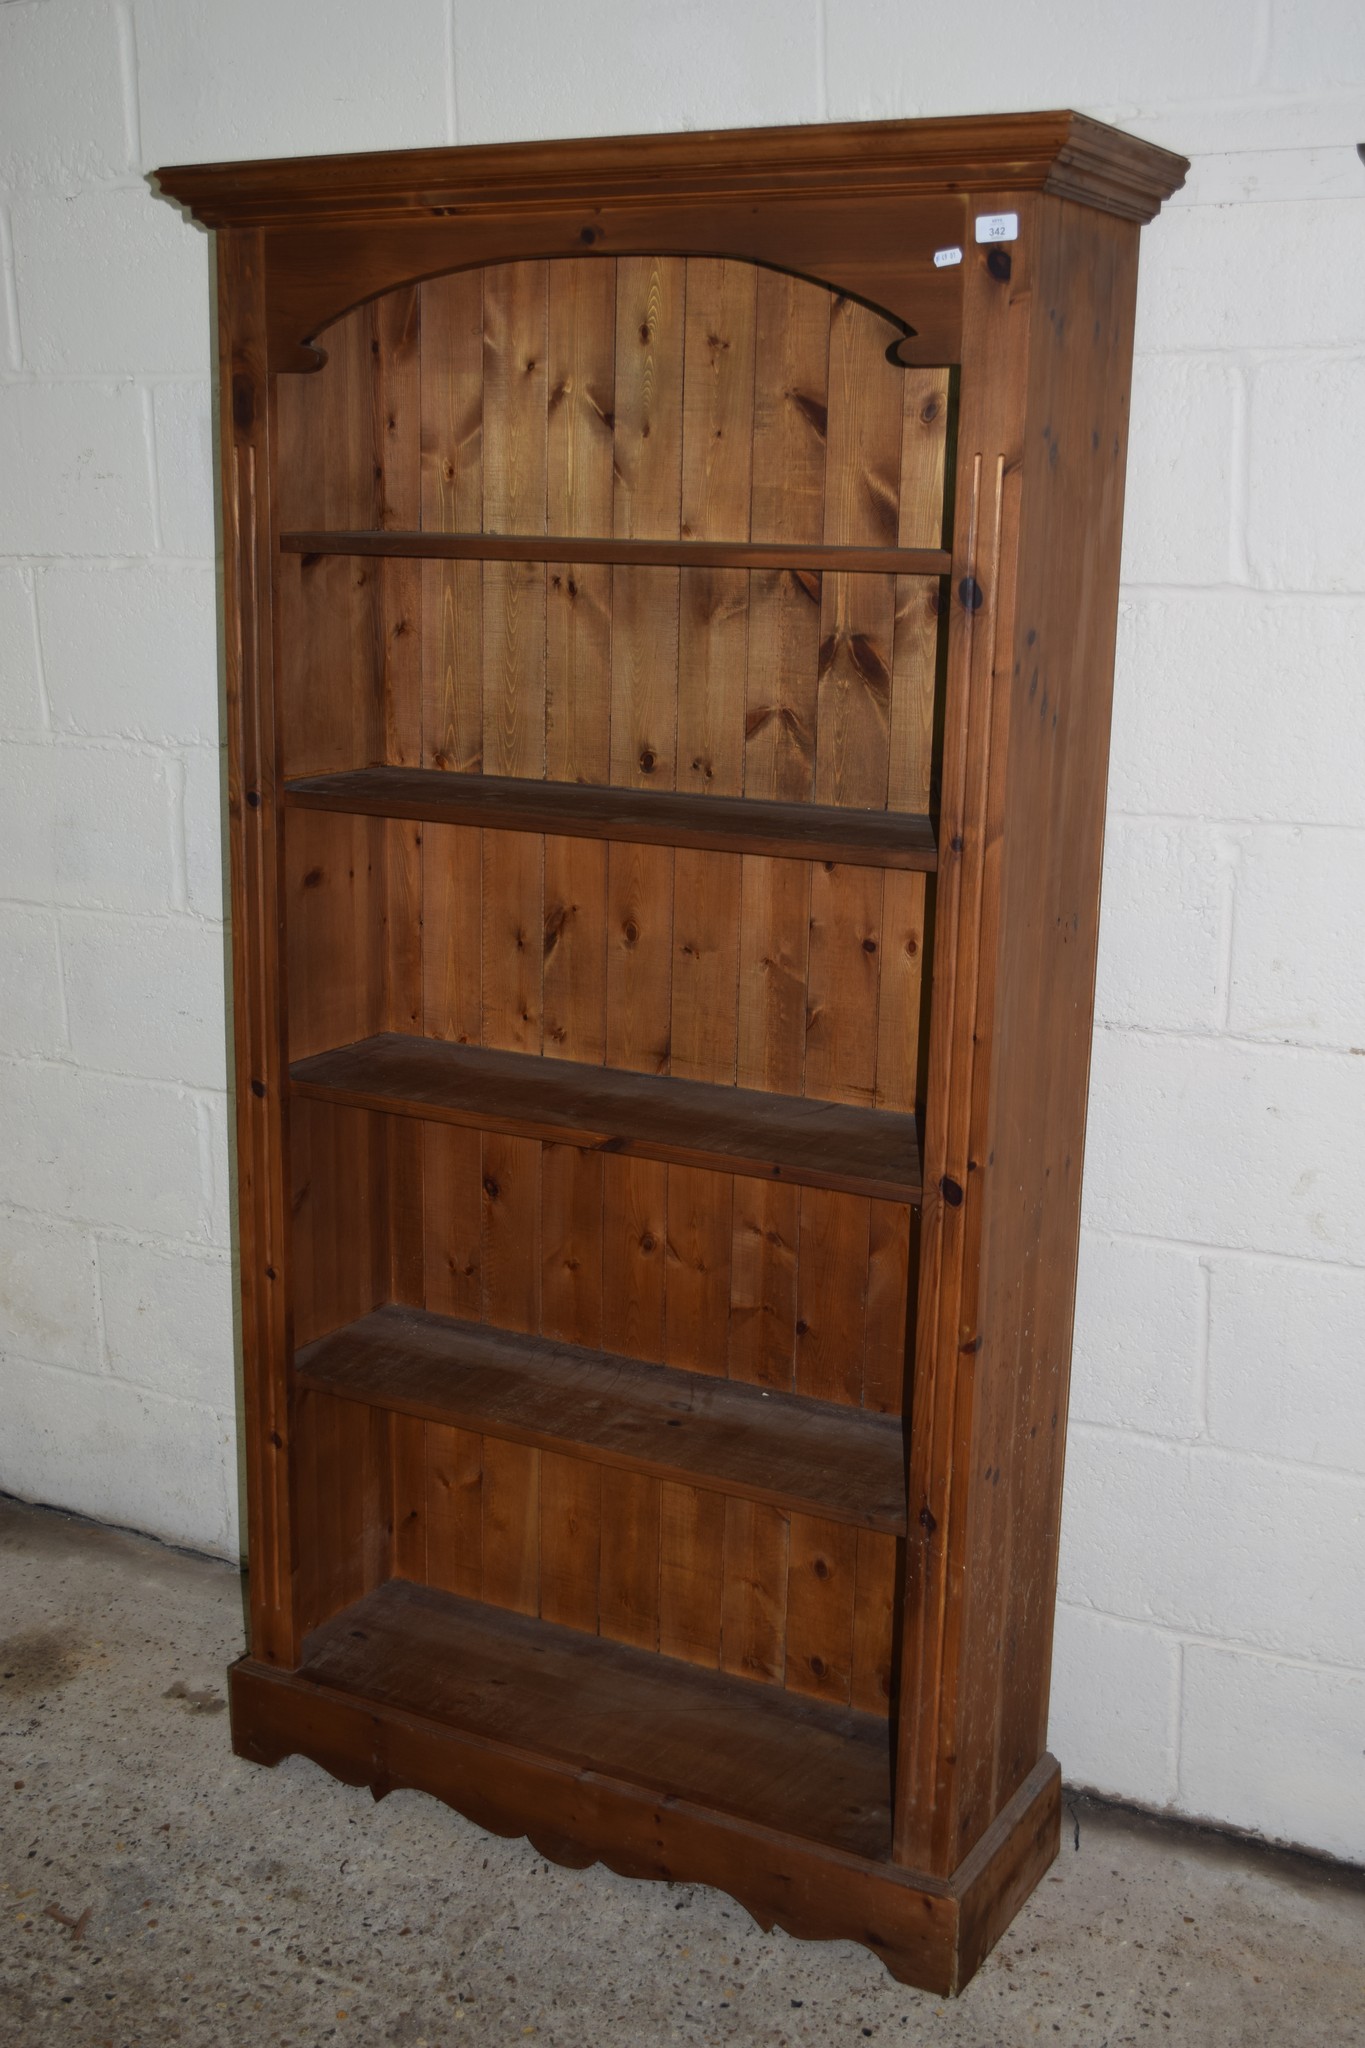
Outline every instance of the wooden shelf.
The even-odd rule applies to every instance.
[[[393,1579],[333,1617],[304,1640],[300,1679],[310,1685],[442,1724],[497,1751],[557,1759],[579,1773],[651,1788],[654,1799],[691,1805],[880,1862],[890,1855],[890,1740],[886,1721],[758,1682],[735,1677]]]
[[[295,1362],[298,1383],[336,1396],[540,1448],[565,1449],[599,1462],[893,1535],[906,1534],[903,1437],[898,1419],[695,1373],[391,1304],[301,1349]]]
[[[285,803],[296,808],[477,825],[497,829],[707,849],[930,872],[938,865],[933,823],[925,815],[709,796],[402,767],[371,768],[295,780],[285,786]]]
[[[950,573],[952,556],[945,550],[790,543],[768,543],[670,539],[642,540],[579,536],[533,536],[405,530],[307,530],[282,533],[278,542],[283,552],[320,556],[340,555],[535,563],[602,564],[617,566],[764,569],[821,572],[897,574],[936,577]]]
[[[381,1034],[295,1062],[290,1069],[292,1090],[306,1097],[618,1153],[901,1202],[917,1202],[921,1191],[917,1123],[911,1115],[487,1049],[400,1034]]]

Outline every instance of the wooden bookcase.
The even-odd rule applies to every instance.
[[[766,1925],[869,1943],[900,1978],[948,1992],[965,1982],[1056,1851],[1060,1784],[1045,1732],[1089,1048],[1138,232],[1184,173],[1181,160],[1069,113],[520,146],[163,170],[159,185],[217,231],[237,1082],[252,1638],[231,1679],[234,1746],[264,1764],[301,1751],[353,1784],[418,1786],[562,1862],[719,1885]]]

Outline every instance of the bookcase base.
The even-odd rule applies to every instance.
[[[767,1931],[777,1924],[799,1939],[848,1939],[872,1948],[897,1980],[945,1996],[962,1990],[1056,1856],[1060,1829],[1060,1774],[1055,1760],[1046,1754],[956,1871],[946,1880],[795,1837],[543,1752],[536,1752],[244,1658],[229,1673],[233,1747],[247,1759],[270,1767],[301,1753],[346,1784],[368,1786],[376,1800],[399,1788],[426,1791],[492,1834],[526,1837],[545,1858],[576,1869],[599,1861],[624,1876],[710,1885],[734,1898]]]

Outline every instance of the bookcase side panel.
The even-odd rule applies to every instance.
[[[956,1868],[1044,1753],[1093,991],[1138,227],[1056,198],[988,203],[1020,211],[1021,238],[1007,250],[980,251],[967,287],[950,682],[925,1179],[925,1242],[914,1404],[898,1854],[938,1872]]]
[[[1139,232],[1138,225],[1050,196],[1040,200],[1017,607],[1009,675],[1009,732],[994,1066],[987,1152],[972,1473],[993,1475],[972,1494],[959,1721],[958,1855],[964,1854],[1045,1751],[1093,1011]]]
[[[258,232],[228,231],[218,236],[224,592],[239,1234],[240,1248],[252,1654],[261,1662],[289,1667],[297,1664],[300,1635],[294,1595],[296,1546],[292,1512],[289,1274],[285,1089],[287,1076],[279,947],[281,850],[272,607],[272,425],[265,342],[264,237]]]
[[[953,538],[924,1138],[924,1182],[912,1391],[904,1620],[900,1670],[894,1855],[898,1861],[947,1876],[957,1865],[958,1727],[963,1688],[975,1680],[962,1655],[963,1591],[970,1562],[973,1490],[981,1481],[972,1462],[973,1418],[983,1337],[979,1321],[981,1239],[987,1195],[987,1135],[993,1069],[1009,687],[1009,649],[1013,646],[1036,224],[1031,200],[1006,192],[980,198],[981,212],[1016,212],[1020,235],[1008,248],[972,245],[964,264],[964,332],[958,403]]]

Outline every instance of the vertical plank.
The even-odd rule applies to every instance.
[[[898,332],[883,316],[847,297],[829,299],[829,372],[824,537],[828,543],[896,546],[899,536],[899,497],[906,372],[888,361],[886,351]]]
[[[483,1566],[482,1467],[484,1440],[477,1434],[432,1423],[426,1429],[427,1466],[426,1499],[428,1581],[433,1587],[475,1599],[483,1596]]]
[[[612,531],[616,416],[616,265],[608,260],[550,263],[547,278],[547,532],[600,537]]]
[[[839,574],[823,576],[820,627],[815,795],[820,803],[882,809],[887,805],[890,770],[892,671],[896,582],[893,577]]]
[[[546,532],[547,422],[547,264],[522,262],[490,267],[483,272],[483,372],[484,406],[482,441],[483,511],[485,530],[494,533],[532,535]]]
[[[294,1282],[292,1293],[293,1342],[302,1345],[364,1314],[386,1298],[389,1282],[388,1242],[369,1200],[387,1119],[370,1113],[322,1104],[295,1103],[291,1117],[290,1188]]]
[[[606,1053],[607,916],[608,849],[605,842],[549,835],[544,840],[543,959],[543,1047],[547,1055],[601,1065]]]
[[[735,1080],[737,1049],[741,871],[740,855],[679,847],[674,856],[670,1068],[675,1076],[728,1084]]]
[[[678,258],[631,256],[618,261],[616,279],[615,393],[613,530],[619,538],[677,538],[680,531],[686,264]]]
[[[710,1171],[673,1166],[668,1168],[665,1306],[665,1357],[668,1364],[723,1377],[727,1367],[729,1310],[731,1294],[732,1208],[733,1177]]]
[[[674,853],[670,848],[612,843],[607,854],[607,1065],[660,1074],[669,1070],[670,1051]]]
[[[862,1397],[871,1204],[864,1198],[804,1187],[800,1192],[795,1377],[797,1393],[858,1406]]]
[[[543,840],[535,834],[487,831],[483,835],[482,874],[482,1042],[488,1047],[532,1053],[541,1052],[544,945],[543,879]]]
[[[613,645],[612,570],[607,564],[554,564],[546,568],[545,774],[549,780],[606,784],[611,780],[611,709]]]
[[[724,1671],[766,1682],[782,1682],[785,1674],[785,1644],[789,1530],[787,1517],[775,1508],[734,1497],[725,1502],[725,1521],[720,1665]]]
[[[942,546],[946,455],[950,396],[950,372],[943,367],[919,367],[902,370],[902,439],[899,492],[898,544],[904,548],[937,548]]]
[[[539,1458],[540,1614],[545,1620],[592,1633],[597,1631],[603,1468],[592,1463],[542,1450]]]
[[[812,865],[808,983],[808,1003],[804,1079],[805,1094],[822,1099],[870,1106],[876,1098],[883,878],[880,870],[821,862]]]
[[[306,774],[381,761],[386,741],[382,679],[383,632],[378,606],[382,580],[373,561],[300,557],[289,563],[277,557],[266,576],[275,586],[279,610],[277,645],[281,656],[280,723],[283,773]],[[315,377],[277,379],[274,385],[278,443],[269,476],[280,497],[280,524],[295,512],[304,524],[374,524],[382,499],[382,450],[375,442],[372,398],[374,317],[368,304],[332,324],[319,338],[329,354],[327,364]],[[268,404],[263,391],[254,416],[264,422]]]
[[[745,1177],[735,1177],[733,1188],[731,1275],[727,1371],[730,1379],[787,1390],[793,1388],[797,1309],[797,1266],[800,1189]]]
[[[680,259],[627,257],[617,265],[613,531],[620,538],[676,538],[680,533],[685,265]],[[678,570],[629,568],[613,571],[611,781],[633,787],[673,787],[676,768],[676,686],[678,647]]]
[[[891,1706],[897,1571],[895,1539],[862,1529],[857,1532],[850,1696],[851,1707],[887,1718]]]
[[[544,534],[546,527],[547,394],[547,265],[533,262],[490,267],[484,274],[484,348],[483,513],[487,531],[515,534]],[[484,659],[483,759],[488,772],[538,777],[545,773],[546,590],[543,563],[489,563],[484,565],[483,651]]]
[[[743,860],[737,1078],[739,1085],[796,1095],[802,1092],[805,1053],[810,877],[807,863],[748,856]],[[794,1385],[800,1190],[747,1177],[734,1184],[732,1289],[728,1368],[731,1378],[787,1389]]]
[[[291,1588],[300,1636],[312,1629],[328,1610],[322,1576],[334,1568],[335,1548],[323,1545],[321,1524],[322,1502],[317,1421],[321,1397],[306,1389],[297,1394],[292,1421],[291,1508],[298,1547],[298,1570],[291,1574]]]
[[[540,1325],[540,1144],[536,1141],[486,1131],[482,1136],[482,1306],[484,1319],[505,1329],[535,1332]]]
[[[694,793],[737,796],[743,793],[745,729],[745,683],[749,620],[749,574],[744,570],[688,567],[680,572],[679,613],[676,786]]]
[[[376,937],[381,953],[381,1010],[384,1030],[420,1034],[424,1007],[423,970],[424,825],[414,820],[385,820],[380,843],[382,916]]]
[[[903,1411],[907,1376],[909,1281],[915,1244],[916,1213],[899,1204],[872,1201],[870,1207],[865,1354],[862,1391],[863,1406],[876,1412],[899,1415]]]
[[[420,292],[410,285],[386,292],[371,307],[371,443],[375,450],[375,496],[371,524],[382,529],[412,530],[421,524],[421,487]],[[421,765],[423,682],[421,653],[422,585],[420,564],[396,558],[377,562],[375,624],[381,695],[382,760],[393,765]]]
[[[427,824],[423,836],[423,915],[422,935],[423,1031],[429,1036],[477,1045],[483,1041],[482,931],[483,876],[482,871],[483,834],[476,828]]]
[[[663,1360],[668,1169],[661,1162],[609,1155],[603,1159],[603,1348],[650,1361]]]
[[[427,281],[421,288],[421,525],[428,530],[478,532],[483,526],[482,437],[483,407],[483,272],[475,270]],[[482,570],[477,562],[429,562],[422,568],[422,758],[425,766],[471,772],[483,766]]]
[[[372,517],[373,524],[383,529],[411,529],[420,522],[421,492],[421,304],[419,287],[402,285],[377,298],[370,308],[370,439],[376,452]]]
[[[659,1482],[637,1474],[619,1471],[601,1491],[599,1626],[602,1636],[643,1648],[658,1649],[659,1530]]]
[[[750,264],[692,257],[687,264],[685,327],[681,507],[681,533],[687,539],[746,539],[749,535],[753,432],[756,271]],[[681,577],[678,688],[678,788],[736,796],[743,792],[744,691],[748,617],[748,577],[742,570],[685,570]]]
[[[748,540],[754,430],[755,340],[757,269],[750,263],[693,257],[686,263],[682,440],[681,531],[685,539]]]
[[[372,1226],[385,1242],[387,1257],[387,1300],[420,1307],[425,1304],[424,1208],[424,1125],[418,1120],[400,1116],[377,1118],[384,1147],[382,1196]]]
[[[606,261],[554,262],[548,268],[548,368],[547,531],[553,534],[602,536],[612,531],[615,382],[615,264]],[[547,568],[546,773],[551,779],[605,783],[610,777],[611,639],[611,570],[604,565],[552,564]]]
[[[427,1459],[426,1424],[417,1418],[396,1414],[391,1417],[393,1533],[392,1575],[420,1584],[427,1584],[427,1526],[426,1491]]]
[[[284,842],[285,958],[290,1057],[297,1059],[324,1048],[350,1043],[383,1027],[386,1005],[387,959],[384,908],[384,820],[298,811],[289,814]]]
[[[482,1149],[479,1131],[430,1121],[421,1126],[424,1152],[423,1263],[425,1302],[430,1311],[477,1321],[483,1316],[482,1252]]]
[[[479,772],[483,766],[483,600],[482,565],[476,561],[430,562],[422,564],[423,766],[461,772]]]
[[[483,633],[484,679],[483,765],[489,773],[537,778],[545,774],[546,587],[543,564],[491,561],[483,565]]]
[[[534,1616],[539,1609],[539,1451],[486,1436],[483,1445],[482,1524],[482,1599],[513,1611]]]
[[[876,1106],[899,1111],[913,1111],[920,1097],[921,1035],[925,925],[925,882],[923,876],[890,870],[884,877],[881,929],[876,1082]]]
[[[824,534],[829,394],[830,302],[826,289],[782,272],[760,268],[756,278],[751,535],[754,540],[818,542]]]
[[[566,534],[610,530],[614,274],[582,264],[550,266],[549,528]],[[548,836],[544,842],[543,956],[544,1048],[555,1056],[600,1062],[605,1056],[607,850],[602,844]],[[566,780],[606,781],[610,764],[610,570],[553,564],[547,571],[546,774]],[[574,1148],[545,1145],[541,1154],[541,1327],[546,1333],[593,1347],[602,1343],[603,1233],[603,1161]],[[545,1619],[592,1631],[598,1626],[602,1486],[600,1467],[542,1452],[539,1478],[540,1610]]]
[[[301,1545],[297,1578],[300,1630],[305,1635],[353,1598],[348,1575],[349,1556],[341,1493],[334,1480],[337,1456],[336,1402],[308,1393],[298,1403],[295,1420],[297,1447],[295,1508]]]
[[[811,800],[815,791],[822,613],[822,576],[809,570],[764,570],[751,572],[746,691],[745,793],[753,798],[801,802]]]
[[[679,657],[679,570],[618,566],[612,570],[610,779],[612,784],[637,788],[674,788],[677,758],[677,677]]]
[[[937,675],[940,639],[943,633],[944,586],[934,578],[898,577],[895,582],[887,808],[925,813],[931,808]]]
[[[886,320],[848,299],[837,298],[830,306],[829,405],[824,538],[831,543],[894,545],[899,533],[899,492],[905,373],[887,361],[885,348],[894,335]],[[884,807],[888,792],[894,581],[889,578],[826,576],[823,588],[815,793],[823,803]]]
[[[796,1514],[790,1517],[790,1536],[786,1630],[785,1682],[788,1689],[843,1704],[850,1700],[858,1532],[850,1527]]]
[[[828,401],[829,303],[825,291],[781,272],[757,272],[753,450],[750,520],[753,540],[819,541],[823,537]],[[808,573],[763,571],[751,576],[746,703],[745,791],[752,797],[803,802],[813,794],[816,738],[821,579]]]
[[[381,1584],[390,1574],[393,1542],[391,1424],[394,1419],[388,1411],[348,1401],[337,1401],[335,1407],[334,1462],[321,1470],[323,1490],[332,1489],[340,1499],[341,1517],[342,1583],[346,1604]]]
[[[695,1487],[666,1483],[660,1486],[659,1593],[659,1651],[713,1668],[719,1666],[726,1503],[722,1495]]]
[[[541,1149],[541,1236],[542,1258],[540,1327],[544,1334],[596,1349],[603,1345],[603,1155],[576,1147],[546,1144]]]
[[[800,1095],[805,1059],[811,872],[807,862],[744,855],[741,866],[741,897],[736,1078],[739,1086]]]
[[[342,557],[278,556],[275,567],[280,646],[281,707],[279,717],[282,774],[294,776],[332,772],[380,760],[383,747],[380,693],[374,672],[373,563]]]

